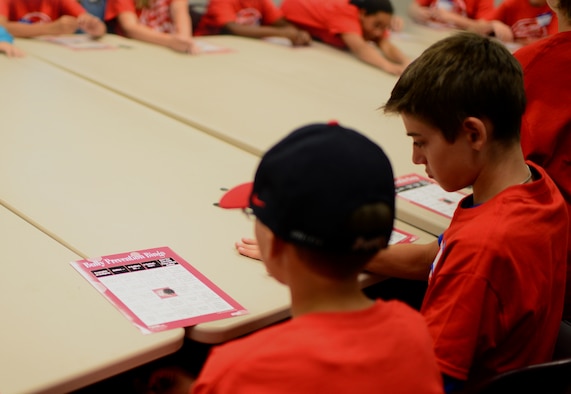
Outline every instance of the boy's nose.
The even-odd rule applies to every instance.
[[[412,160],[413,163],[418,165],[422,164],[426,164],[426,160],[425,156],[419,153],[417,149],[413,149]]]

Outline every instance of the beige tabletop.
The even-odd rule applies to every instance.
[[[174,352],[182,345],[185,330],[179,329],[144,336],[68,264],[80,257],[0,205],[0,236],[2,240],[2,274],[0,278],[0,309],[2,316],[2,327],[0,339],[0,390],[3,394],[20,393],[59,393],[71,391]]]
[[[101,41],[120,46],[114,50],[93,50],[75,51],[63,46],[36,40],[18,39],[17,44],[31,54],[97,83],[252,152],[260,155],[292,129],[306,123],[335,119],[366,134],[380,142],[389,151],[394,151],[392,158],[398,172],[409,171],[412,166],[408,157],[402,157],[409,147],[400,120],[396,117],[385,118],[378,109],[388,97],[397,78],[365,64],[346,53],[318,43],[306,48],[292,48],[257,40],[231,36],[214,36],[200,39],[230,49],[229,53],[207,54],[193,56],[176,53],[168,49],[108,34]]]
[[[167,245],[250,311],[248,315],[202,324],[188,330],[189,337],[202,342],[217,343],[259,328],[288,316],[289,295],[286,288],[269,278],[260,263],[237,254],[232,244],[242,236],[252,236],[252,224],[238,211],[224,210],[213,205],[224,193],[220,190],[251,179],[259,158],[255,156],[80,78],[30,57],[10,62],[0,61],[0,81],[5,89],[14,93],[9,101],[7,94],[2,97],[4,107],[13,108],[4,114],[2,133],[4,143],[0,147],[0,198],[5,205],[40,228],[83,257],[92,257]],[[425,240],[432,238],[423,232],[410,228]]]
[[[411,157],[411,143],[398,116],[385,116],[379,108],[386,101],[397,78],[360,62],[349,54],[317,43],[307,48],[292,48],[263,41],[231,36],[216,36],[201,38],[201,40],[231,50],[226,53],[191,56],[176,53],[168,49],[108,34],[102,41],[118,48],[109,50],[72,50],[64,46],[37,40],[17,40],[17,44],[31,54],[189,125],[259,156],[292,129],[311,122],[321,122],[334,119],[365,134],[382,146],[391,160],[396,175],[423,172],[423,168],[412,164]],[[397,217],[434,234],[440,233],[449,224],[449,219],[404,201],[398,201]],[[419,47],[419,38],[409,39]]]
[[[0,83],[6,91],[15,92],[9,101],[7,95],[2,96],[3,107],[13,109],[4,113],[2,132],[3,143],[0,147],[0,198],[8,207],[24,217],[82,256],[91,257],[162,246],[169,246],[251,312],[244,316],[227,319],[230,325],[249,326],[251,321],[264,326],[263,318],[289,302],[286,290],[269,278],[260,264],[238,256],[232,245],[240,236],[251,232],[251,225],[240,212],[226,211],[213,205],[223,194],[222,189],[250,179],[259,158],[107,90],[28,56],[11,63],[0,61]],[[221,341],[218,322],[213,338],[209,337],[209,322],[193,329],[193,335],[206,342]]]

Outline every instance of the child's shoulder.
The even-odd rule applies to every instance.
[[[425,322],[420,312],[414,309],[410,306],[399,300],[393,300],[387,301],[377,300],[377,303],[382,303],[385,315],[384,320],[393,322],[395,325],[404,327],[407,330],[417,331],[418,327],[423,327]]]

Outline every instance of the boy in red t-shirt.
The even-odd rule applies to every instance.
[[[569,221],[565,203],[555,184],[542,168],[523,158],[519,134],[526,101],[521,66],[504,45],[492,39],[472,33],[463,32],[435,43],[407,68],[393,89],[383,111],[401,114],[407,134],[413,141],[413,163],[424,166],[429,177],[434,178],[445,191],[456,191],[472,185],[473,193],[460,202],[448,227],[436,242],[424,245],[395,245],[379,253],[367,269],[373,272],[409,279],[428,279],[428,287],[421,308],[435,342],[435,352],[449,392],[463,385],[469,385],[503,372],[551,360],[560,325],[564,299]]]
[[[224,197],[224,207],[248,209],[255,217],[255,233],[259,243],[263,263],[271,277],[287,286],[291,295],[291,319],[213,348],[192,389],[191,394],[242,394],[262,393],[285,394],[312,394],[320,392],[341,394],[364,393],[443,393],[441,377],[434,356],[431,339],[420,314],[399,301],[371,300],[362,292],[359,277],[364,266],[381,248],[385,248],[392,232],[394,213],[394,180],[390,162],[380,147],[360,133],[332,123],[306,125],[290,133],[264,155],[257,169],[253,184],[237,187]],[[156,371],[151,380],[151,387],[165,378],[172,380],[172,369]],[[181,384],[175,392],[189,394]]]
[[[342,49],[347,49],[360,60],[375,67],[394,75],[400,75],[410,61],[391,41],[389,37],[389,29],[393,26],[394,16],[394,8],[389,0],[284,0],[280,6],[286,19],[302,29],[307,30],[312,37],[329,45]]]
[[[287,39],[295,46],[308,45],[311,41],[310,35],[305,31],[298,28],[285,20],[281,12],[271,0],[210,0],[206,12],[201,18],[195,33],[197,35],[211,35],[227,33],[235,35],[253,38],[282,37]]]
[[[0,23],[15,37],[33,37],[44,35],[72,34],[79,29],[93,37],[100,37],[106,33],[106,26],[101,20],[90,14],[75,0],[0,0]]]

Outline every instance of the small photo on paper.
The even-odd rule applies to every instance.
[[[153,292],[159,296],[161,298],[168,298],[175,297],[177,296],[176,292],[172,289],[168,287],[166,287],[164,288],[154,289]]]

